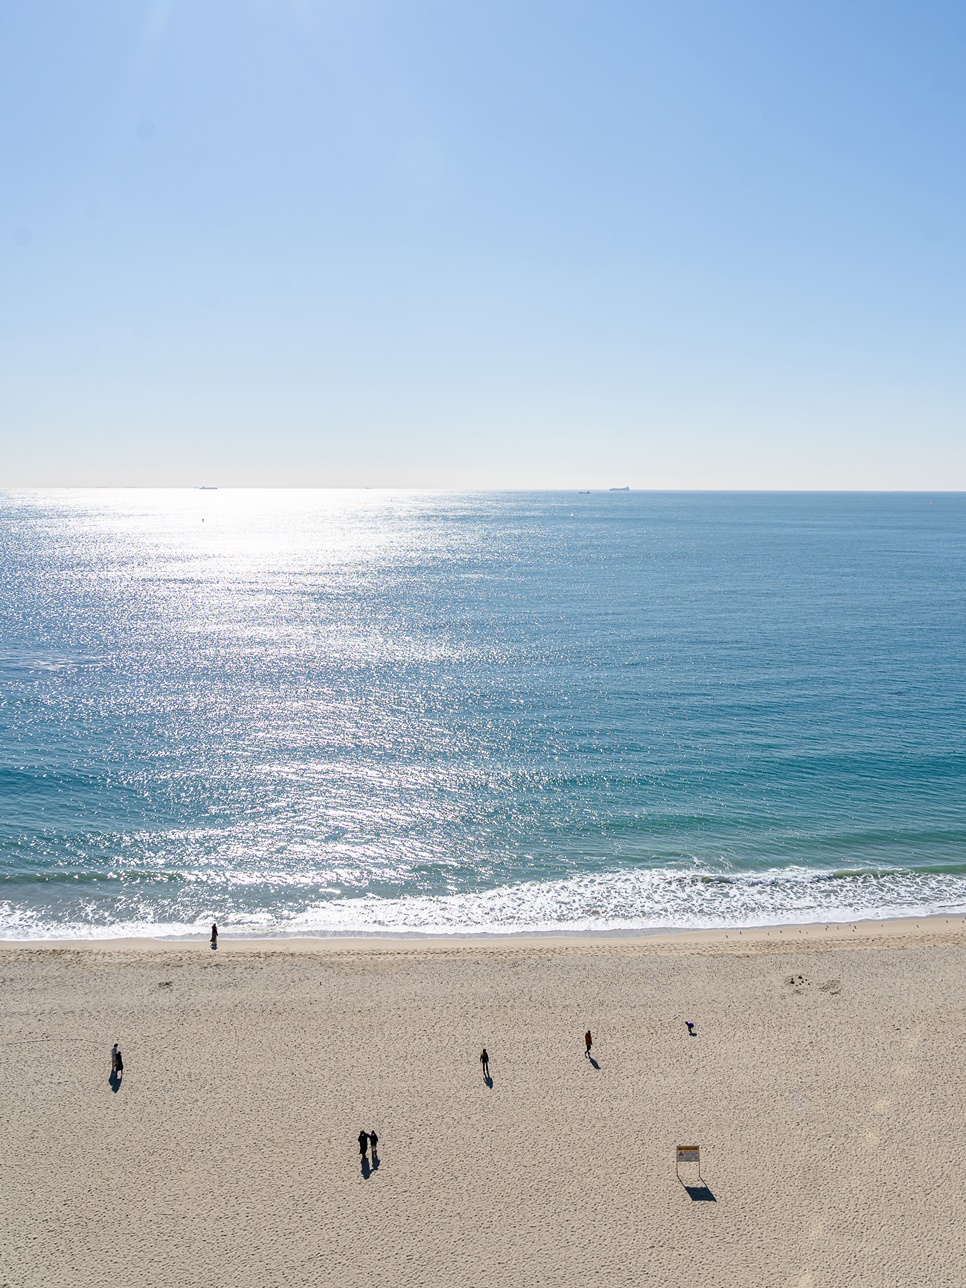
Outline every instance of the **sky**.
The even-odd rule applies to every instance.
[[[949,2],[718,0],[582,0],[398,0],[5,0],[0,9],[0,486],[353,486],[455,488],[693,488],[966,489],[966,8]]]

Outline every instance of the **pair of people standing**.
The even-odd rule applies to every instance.
[[[118,1043],[115,1043],[112,1048],[111,1055],[111,1074],[119,1078],[123,1075],[123,1059]]]
[[[371,1153],[374,1161],[377,1157],[378,1136],[374,1131],[369,1133],[361,1130],[358,1137],[359,1149],[361,1158],[367,1157],[367,1149],[371,1149]]]

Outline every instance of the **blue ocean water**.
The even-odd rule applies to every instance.
[[[0,936],[197,934],[215,918],[225,934],[594,930],[721,926],[966,910],[966,495],[577,493],[457,494],[374,491],[90,491],[0,493]]]

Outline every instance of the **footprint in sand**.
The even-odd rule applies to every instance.
[[[834,995],[840,993],[842,986],[841,981],[837,979],[833,979],[824,982],[819,986],[821,991]]]
[[[807,978],[802,975],[791,975],[784,978],[784,984],[798,994],[805,988],[809,986],[810,982]]]

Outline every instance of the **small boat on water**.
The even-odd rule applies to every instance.
[[[612,487],[607,490],[614,492],[629,492],[630,490],[629,486],[625,486],[621,487]]]
[[[201,485],[198,490],[218,490],[217,486],[207,485]]]

